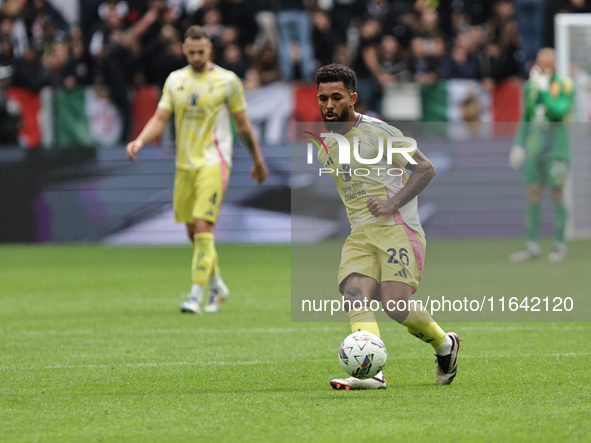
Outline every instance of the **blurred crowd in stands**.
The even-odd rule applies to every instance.
[[[110,87],[112,99],[121,110],[128,108],[127,92],[130,87],[146,84],[162,85],[170,72],[186,65],[182,50],[182,35],[191,24],[203,25],[209,32],[214,48],[214,63],[233,71],[243,79],[247,92],[274,81],[311,81],[318,66],[334,62],[343,63],[353,67],[359,78],[359,95],[367,103],[372,103],[383,85],[401,81],[431,84],[440,79],[479,79],[488,89],[507,77],[524,75],[535,52],[524,52],[518,24],[516,5],[510,0],[181,0],[84,0],[81,4],[80,24],[67,23],[48,0],[3,0],[0,9],[0,75],[12,84],[37,90],[48,85],[70,88],[80,85],[106,85]],[[589,10],[586,0],[551,0],[552,13],[561,11],[584,12]],[[530,0],[534,5],[545,2]]]

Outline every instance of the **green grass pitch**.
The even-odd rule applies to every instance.
[[[387,391],[332,391],[329,379],[344,375],[335,356],[340,342],[351,331],[347,323],[297,323],[290,320],[290,247],[230,246],[219,246],[223,274],[233,294],[218,314],[195,316],[179,314],[180,292],[189,288],[190,248],[109,248],[94,246],[6,246],[0,248],[0,442],[317,442],[589,442],[591,437],[591,364],[591,323],[442,323],[445,330],[454,330],[463,337],[459,374],[451,386],[436,386],[433,351],[394,323],[381,323],[382,337],[388,348],[389,360],[384,372],[389,385]],[[521,272],[507,273],[506,255],[522,245],[520,240],[490,241],[429,242],[423,290],[433,294],[456,286],[459,290],[522,294],[531,293],[531,281],[551,276],[553,284],[535,286],[540,295],[554,295],[557,286],[566,294],[591,287],[591,242],[571,243],[568,262],[551,265],[544,260],[520,265]]]

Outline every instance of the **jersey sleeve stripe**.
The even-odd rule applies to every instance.
[[[354,128],[357,128],[361,122],[363,117],[365,116],[363,114],[359,114],[359,116],[354,126]]]
[[[391,129],[390,129],[389,125],[385,124],[381,125],[371,120],[365,119],[363,119],[363,122],[368,124],[369,125],[383,130],[389,134],[389,135],[396,136],[397,134]]]

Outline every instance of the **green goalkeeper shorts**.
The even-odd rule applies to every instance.
[[[552,188],[561,188],[563,187],[569,171],[569,164],[568,160],[547,158],[538,158],[536,159],[526,160],[524,164],[524,185],[531,185],[537,184],[542,185],[546,185]]]

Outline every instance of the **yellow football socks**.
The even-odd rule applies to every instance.
[[[214,260],[217,255],[215,248],[214,237],[213,233],[198,233],[194,235],[192,270],[192,277],[193,283],[206,287],[209,278],[212,274],[212,270],[214,265]]]
[[[433,319],[427,310],[421,310],[413,304],[411,304],[411,309],[407,318],[401,324],[407,327],[408,332],[423,341],[430,344],[435,348],[439,348],[443,343],[446,337],[445,333]]]
[[[219,274],[220,272],[218,257],[217,250],[214,244],[213,253],[214,251],[213,265],[211,271],[211,275]]]
[[[361,331],[367,331],[372,333],[381,338],[380,336],[380,332],[377,321],[373,312],[373,311],[365,309],[361,309],[359,310],[351,310],[347,313],[350,321],[352,332]]]

